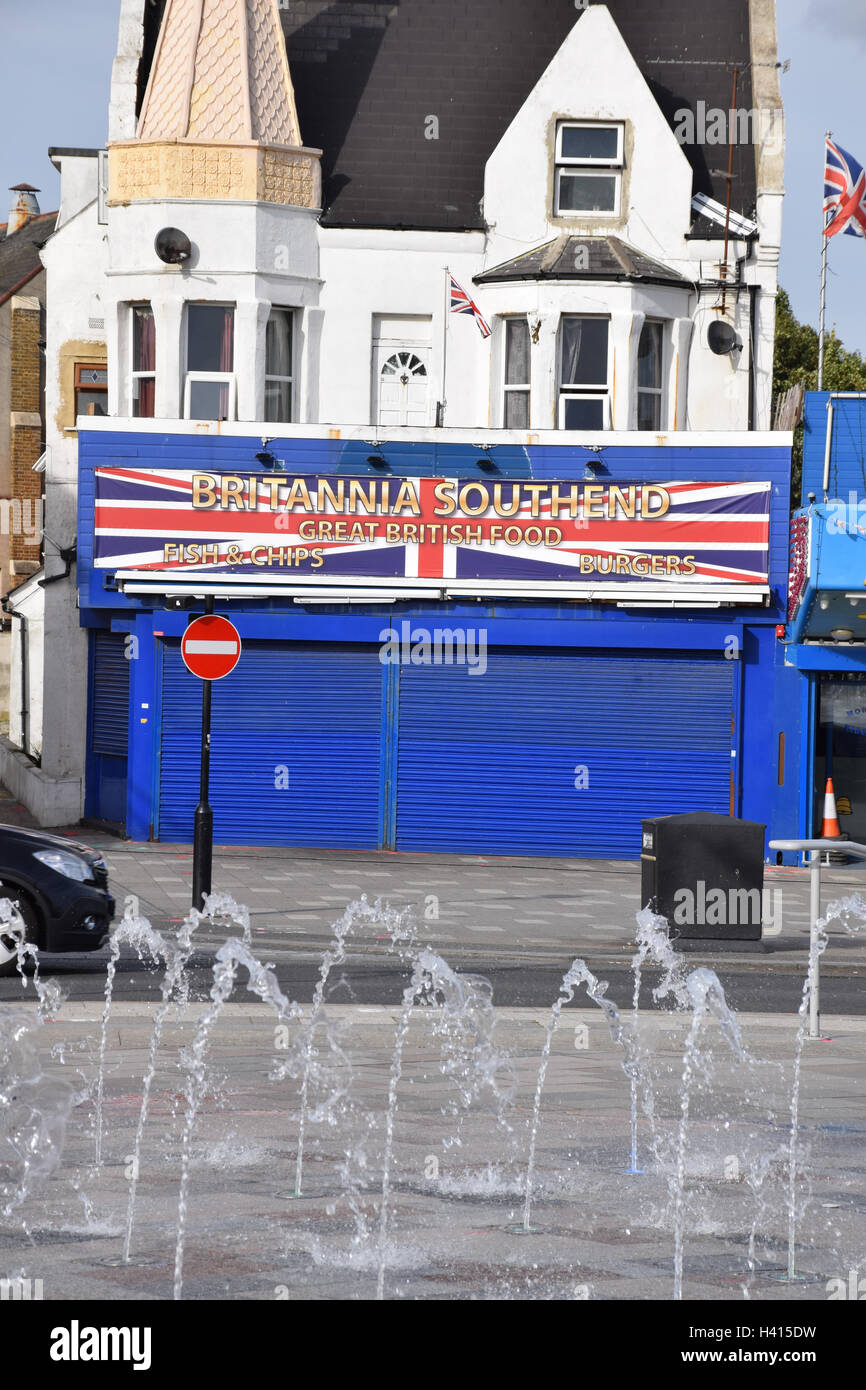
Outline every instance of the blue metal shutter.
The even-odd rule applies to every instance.
[[[362,848],[379,846],[382,670],[376,647],[245,642],[239,664],[229,676],[213,684],[210,797],[216,843]],[[185,670],[178,641],[165,641],[163,659],[158,839],[182,842],[191,841],[194,809],[198,802],[201,705],[201,682]]]
[[[667,653],[610,654],[526,649],[490,651],[484,675],[470,675],[467,666],[401,667],[397,793],[397,849],[404,850],[613,858],[638,858],[641,818],[692,810],[729,812],[734,663],[720,658]],[[575,789],[576,768],[586,767],[589,785]]]
[[[95,629],[91,635],[90,747],[87,763],[85,810],[86,815],[122,824],[126,821],[128,753],[128,718],[130,670],[125,634]]]
[[[124,634],[97,630],[93,634],[93,672],[91,714],[91,745],[93,753],[126,758],[128,751],[129,660],[127,659]]]

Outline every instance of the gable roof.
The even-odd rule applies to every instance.
[[[481,203],[485,162],[579,18],[570,0],[390,0],[280,0],[303,144],[322,149],[324,225],[442,229],[483,228]],[[666,0],[663,7],[640,0],[606,0],[611,14],[672,130],[676,113],[703,100],[708,108],[729,109],[734,65],[740,68],[738,107],[752,106],[749,0]],[[683,146],[694,172],[694,190],[726,201],[727,147]],[[734,146],[733,210],[751,216],[756,200],[755,149],[750,145]],[[165,0],[146,0],[144,56],[138,82],[142,93]],[[424,138],[428,117],[439,120],[438,140]],[[719,230],[703,222],[692,232],[718,238]]]
[[[52,234],[58,216],[57,211],[34,216],[21,228],[9,236],[5,235],[5,224],[0,225],[0,305],[21,288],[43,268],[38,252]]]
[[[576,280],[633,281],[665,285],[687,286],[691,283],[676,271],[638,251],[616,236],[586,236],[564,235],[474,277],[475,284],[544,280]],[[578,251],[586,251],[585,267]]]

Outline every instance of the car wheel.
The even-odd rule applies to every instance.
[[[9,898],[13,903],[18,902],[18,910],[25,924],[25,940],[31,941],[35,938],[38,921],[36,912],[31,902],[21,890],[14,886],[0,883],[0,898]],[[0,922],[0,977],[14,975],[17,970],[17,954],[14,935],[3,932]]]

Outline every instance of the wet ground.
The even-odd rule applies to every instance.
[[[536,1186],[528,1234],[522,1229],[528,1140],[538,1066],[550,1010],[496,1007],[491,1057],[499,1090],[515,1087],[507,1104],[482,1087],[464,1106],[467,1074],[455,1068],[439,1010],[415,1008],[411,1018],[394,1112],[390,1210],[380,1247],[385,1117],[399,1009],[332,1003],[327,1012],[335,1033],[320,1032],[311,1101],[332,1106],[309,1126],[302,1199],[294,1198],[299,1079],[268,1079],[292,1044],[263,1005],[228,1004],[214,1034],[207,1094],[194,1135],[182,1296],[189,1299],[368,1299],[374,1297],[383,1249],[384,1296],[391,1299],[671,1299],[686,1018],[643,1013],[638,1021],[652,1081],[652,1121],[640,1105],[637,1174],[629,1174],[630,1087],[600,1011],[568,1006],[554,1037],[538,1130]],[[805,1044],[796,1182],[798,1283],[779,1280],[787,1261],[789,1105],[796,1025],[780,1015],[745,1014],[740,1021],[751,1064],[735,1061],[714,1022],[706,1025],[691,1094],[683,1155],[683,1290],[685,1299],[825,1300],[834,1281],[866,1269],[866,1024],[856,1017],[825,1018],[827,1041]],[[100,1007],[70,1000],[39,1031],[44,1070],[77,1087],[61,1166],[13,1214],[0,1219],[0,1272],[43,1280],[44,1299],[167,1299],[172,1291],[186,1072],[177,1063],[203,1009],[195,1005],[166,1024],[142,1151],[131,1264],[119,1265],[153,1007],[121,1000],[113,1007],[107,1035],[102,1168],[94,1168],[94,1126]]]

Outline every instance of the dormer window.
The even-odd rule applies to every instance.
[[[623,158],[623,124],[609,124],[560,122],[557,128],[555,172],[554,211],[556,216],[618,216],[620,211]]]

